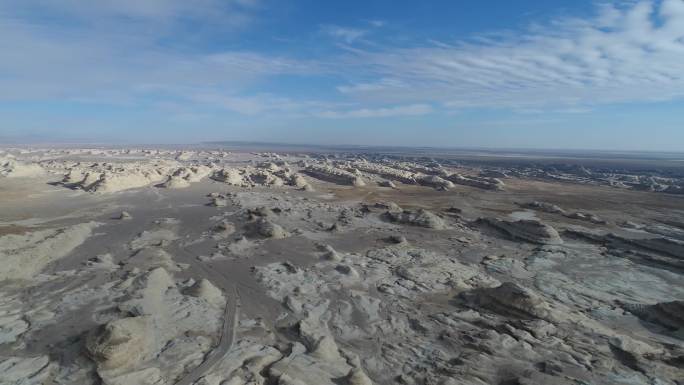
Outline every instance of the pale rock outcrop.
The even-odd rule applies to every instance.
[[[318,179],[335,183],[347,185],[357,186],[357,187],[366,185],[362,178],[355,174],[329,165],[320,165],[314,164],[306,167],[304,172]]]
[[[322,247],[324,252],[323,254],[323,258],[330,261],[335,261],[337,262],[342,260],[342,256],[333,248],[329,245],[326,245]]]
[[[499,287],[478,289],[468,292],[462,293],[461,297],[465,299],[469,304],[475,308],[485,308],[501,315],[511,317],[523,319],[540,319],[552,321],[558,318],[547,302],[540,296],[529,289],[523,287],[511,282],[504,282]]]
[[[64,176],[62,180],[63,183],[68,186],[75,185],[79,183],[84,180],[85,176],[82,170],[76,169],[69,169]],[[90,183],[94,183],[95,180],[94,180]]]
[[[96,269],[113,270],[119,268],[119,265],[115,264],[112,255],[109,253],[105,253],[107,254],[98,255],[88,260],[85,264],[89,267]]]
[[[48,383],[50,372],[50,362],[48,356],[23,357],[4,356],[0,358],[0,383],[4,385],[42,385]]]
[[[208,279],[202,279],[187,289],[186,294],[203,299],[215,306],[221,307],[225,306],[225,298],[221,290],[212,284]]]
[[[390,212],[397,213],[404,211],[399,205],[394,202],[389,201],[391,202],[379,202],[375,204],[375,207],[378,208],[384,209]]]
[[[19,339],[24,333],[28,331],[30,325],[26,316],[18,310],[21,309],[21,302],[8,298],[0,299],[0,344],[13,343]]]
[[[101,370],[126,369],[133,367],[145,359],[151,351],[150,346],[153,332],[150,328],[150,318],[145,316],[138,316],[114,320],[99,328],[88,336],[86,343],[86,348],[89,354]]]
[[[212,168],[208,166],[204,165],[198,165],[189,167],[189,171],[184,178],[189,182],[198,182],[206,177],[211,174]]]
[[[190,159],[194,156],[194,153],[189,151],[181,151],[175,158],[176,160],[181,161],[186,161]]]
[[[558,232],[551,226],[536,220],[527,220],[509,221],[491,218],[481,218],[476,222],[493,227],[503,232],[514,239],[521,239],[532,243],[543,244],[562,244],[563,242]]]
[[[244,236],[241,237],[229,244],[227,248],[230,252],[234,254],[238,254],[238,255],[255,246],[256,243],[253,241],[251,241]]]
[[[128,264],[144,270],[160,267],[170,271],[179,271],[180,269],[179,265],[174,261],[172,255],[158,247],[144,247],[136,250],[129,258],[126,262]]]
[[[45,266],[54,261],[65,256],[91,236],[94,229],[101,224],[95,222],[89,222],[61,228],[35,231],[24,234],[11,234],[0,237],[0,281],[8,279],[30,279],[41,271]]]
[[[357,367],[350,370],[349,374],[347,375],[346,380],[348,385],[373,385],[372,381],[364,371],[360,368]]]
[[[270,376],[268,372],[269,367],[279,361],[283,358],[281,351],[272,346],[264,345],[255,342],[249,339],[245,339],[234,344],[232,349],[216,364],[211,372],[194,384],[199,385],[230,385],[263,384],[266,379],[270,383],[276,384],[278,378]],[[264,374],[269,377],[264,379]]]
[[[249,169],[245,171],[245,177],[248,182],[248,185],[253,186],[265,186],[280,187],[285,185],[285,181],[278,175],[271,172],[267,170],[257,169]],[[282,175],[284,173],[278,173]]]
[[[254,269],[257,280],[263,285],[268,288],[268,292],[271,297],[279,301],[283,301],[288,296],[295,292],[303,294],[318,293],[324,293],[329,290],[325,284],[315,272],[309,269],[302,269],[289,262],[282,262],[280,263],[273,263],[263,266],[258,266]]]
[[[388,241],[396,245],[407,246],[409,245],[407,238],[401,235],[392,235],[386,239],[388,240]]]
[[[215,235],[219,235],[224,237],[232,234],[236,232],[236,227],[234,223],[227,221],[223,221],[218,223],[218,224],[214,226],[213,231]]]
[[[290,179],[290,184],[298,188],[304,188],[309,185],[309,184],[305,177],[299,174],[293,174]]]
[[[181,176],[179,175],[172,175],[168,177],[168,178],[165,182],[160,185],[162,187],[172,189],[179,189],[188,187],[191,185],[189,181]]]
[[[578,212],[580,211],[564,215],[568,218],[575,219],[586,221],[596,224],[606,224],[606,221],[602,219],[598,216],[594,214],[583,212]]]
[[[297,327],[298,333],[306,348],[304,350],[298,342],[293,346],[291,356],[281,360],[270,367],[269,371],[270,377],[281,378],[286,375],[289,384],[306,384],[335,385],[335,379],[346,377],[351,369],[341,352],[332,335],[325,325],[318,319],[317,315],[311,314],[308,318],[298,322]]]
[[[657,303],[652,305],[632,304],[624,304],[623,307],[630,312],[634,314],[642,320],[656,324],[664,328],[669,332],[679,336],[679,338],[684,338],[684,301],[672,301],[668,302]]]
[[[6,157],[0,156],[0,177],[18,178],[20,177],[29,178],[42,176],[46,174],[45,170],[38,164],[32,163],[28,163],[14,159],[15,158],[4,156]]]
[[[299,379],[293,378],[288,375],[288,374],[282,373],[278,378],[278,385],[307,385],[305,382]]]
[[[113,374],[103,371],[100,374],[103,381],[103,385],[164,385],[165,383],[158,368],[151,367],[119,375]]]
[[[290,234],[281,226],[275,223],[268,219],[259,217],[252,223],[253,231],[256,235],[267,238],[279,239],[288,237]]]
[[[131,214],[126,211],[123,211],[115,217],[116,219],[123,220],[128,220],[132,219],[132,218]]]
[[[242,187],[253,187],[260,186],[281,187],[287,185],[304,188],[308,185],[307,181],[300,175],[294,173],[287,167],[282,167],[274,163],[267,162],[257,165],[257,167],[250,166],[239,168],[224,168],[214,171],[211,178],[217,181],[225,183],[230,185]]]
[[[177,284],[171,275],[164,268],[156,268],[146,273],[131,272],[132,276],[116,288],[127,294],[117,300],[116,310],[125,317],[110,321],[92,331],[86,340],[86,352],[97,364],[97,374],[105,384],[156,384],[161,379],[160,385],[178,377],[191,368],[197,366],[212,347],[212,336],[216,335],[222,324],[225,302],[219,303],[221,292],[208,282],[189,282],[185,285]],[[115,314],[108,314],[104,320],[110,319]]]
[[[427,175],[417,178],[419,184],[436,188],[437,189],[446,190],[454,187],[454,183],[439,176],[435,175]]]
[[[83,176],[82,180],[76,182],[69,185],[71,187],[75,187],[80,188],[86,191],[90,186],[94,186],[102,177],[102,173],[93,171],[94,172],[86,172]]]
[[[230,168],[224,168],[214,172],[211,177],[213,179],[230,185],[239,186],[247,186],[247,181],[245,177],[238,169]]]
[[[228,200],[223,196],[217,196],[211,198],[212,200],[209,205],[211,206],[218,207],[224,207],[228,205]]]
[[[395,188],[397,187],[393,182],[388,180],[386,180],[378,182],[378,185],[381,187]]]
[[[443,219],[436,215],[424,209],[419,209],[415,211],[403,211],[399,212],[395,211],[389,211],[385,214],[390,221],[400,223],[440,230],[448,228]]]
[[[135,238],[129,242],[130,249],[136,250],[152,246],[162,246],[169,242],[178,238],[178,236],[173,228],[166,228],[167,224],[160,224],[159,227],[143,231]]]
[[[194,182],[198,182],[211,173],[212,168],[204,165],[197,165],[195,166],[178,168],[167,177],[166,181],[158,185],[158,187],[173,189],[179,189],[189,187]]]
[[[447,179],[455,184],[464,185],[477,188],[489,190],[504,190],[505,184],[500,179],[483,177],[466,176],[455,173],[450,175],[445,179]]]
[[[83,181],[73,186],[90,192],[101,193],[110,193],[147,186],[151,184],[161,182],[174,170],[175,162],[159,162],[155,163],[134,163],[118,165],[100,165],[91,168]]]
[[[357,169],[368,173],[375,174],[387,179],[399,181],[406,184],[416,184],[418,183],[416,179],[419,176],[415,173],[386,166],[364,161],[352,162],[352,166]]]
[[[349,265],[345,264],[338,264],[335,268],[336,271],[351,278],[357,278],[360,276],[357,270],[353,267]]]
[[[524,204],[523,207],[537,210],[549,213],[565,214],[565,210],[558,206],[550,203],[537,201],[535,201]]]

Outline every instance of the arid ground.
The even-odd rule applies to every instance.
[[[275,148],[258,152],[218,149],[8,148],[0,151],[0,384],[230,384],[329,385],[404,384],[684,384],[684,162],[671,157],[667,160],[547,156],[505,157],[490,153],[465,155],[419,151],[367,151]]]

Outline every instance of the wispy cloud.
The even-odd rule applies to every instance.
[[[158,43],[159,33],[131,33],[113,29],[102,30],[81,24],[77,29],[53,27],[49,22],[37,22],[33,19],[3,16],[9,11],[0,7],[0,52],[4,53],[0,65],[0,100],[49,100],[53,99],[120,103],[128,101],[140,103],[146,98],[186,99],[193,94],[219,90],[229,90],[234,93],[244,89],[254,81],[287,74],[312,76],[319,71],[317,63],[251,51],[202,51],[172,48]],[[121,3],[129,7],[117,8],[117,12],[148,18],[162,17],[167,12],[180,12],[175,8],[167,11],[168,3],[155,10],[145,8],[141,11],[125,1]],[[111,16],[108,8],[102,6],[96,10]],[[80,18],[80,14],[69,14],[69,17]],[[232,1],[247,4],[249,0]],[[96,11],[80,10],[89,14]],[[68,6],[63,12],[69,12]]]
[[[80,25],[108,28],[125,26],[129,28],[138,22],[142,28],[146,23],[150,32],[150,22],[154,28],[160,24],[168,25],[182,21],[201,20],[205,22],[219,22],[225,26],[233,26],[241,24],[250,19],[253,11],[259,8],[261,4],[261,0],[197,0],[193,1],[179,0],[105,0],[91,1],[69,0],[35,0],[31,1],[13,0],[3,0],[0,4],[0,12],[7,14],[22,15],[46,15],[39,21],[46,22],[54,21],[62,23],[66,21],[78,21]]]
[[[334,25],[311,25],[312,31],[334,37],[315,43],[329,45],[304,61],[297,52],[221,48],[221,43],[202,50],[201,44],[206,36],[237,36],[266,6],[258,0],[152,0],[148,1],[0,0],[0,100],[69,100],[140,105],[184,105],[188,115],[206,106],[247,115],[306,116],[336,119],[350,119],[424,115],[471,108],[501,108],[526,113],[585,113],[599,105],[628,101],[647,102],[684,97],[684,0],[638,1],[619,5],[602,4],[591,19],[566,18],[531,27],[520,33],[495,31],[466,40],[447,41],[443,39],[411,44],[386,38],[385,20],[359,20],[359,28]],[[295,88],[282,88],[270,80],[293,76],[313,90],[311,94]]]
[[[321,25],[321,30],[325,33],[335,38],[340,39],[349,44],[362,37],[368,33],[368,31],[363,29],[354,28],[337,26],[338,25]]]
[[[372,20],[367,20],[367,23],[372,26],[378,28],[383,27],[388,24],[387,23],[386,21],[377,19],[370,19]]]
[[[429,114],[434,111],[430,105],[424,104],[412,104],[408,105],[378,108],[364,108],[344,110],[332,110],[322,111],[316,114],[318,116],[324,118],[332,118],[336,119],[345,118],[381,118],[405,116],[416,116]]]
[[[402,105],[374,108],[360,106],[359,103],[328,102],[324,101],[296,99],[270,94],[244,95],[228,95],[221,93],[200,93],[192,95],[190,100],[207,108],[217,108],[245,115],[256,116],[263,116],[276,115],[282,118],[305,118],[310,117],[328,119],[390,118],[395,117],[418,116],[429,114],[434,112],[433,106],[426,104],[418,104]],[[174,109],[188,114],[187,108],[175,104]]]
[[[341,108],[345,105],[334,103],[311,100],[292,99],[292,98],[269,94],[245,95],[227,95],[223,93],[201,93],[192,95],[191,100],[205,106],[214,107],[246,115],[278,114],[279,116],[288,118],[310,116],[315,115],[317,111],[325,110],[333,108]]]
[[[364,39],[371,35],[374,30],[384,27],[387,23],[385,20],[370,19],[368,20],[363,20],[364,25],[363,28],[326,24],[320,26],[320,30],[324,33],[336,39],[341,40],[347,44],[351,44],[358,40]]]
[[[658,101],[684,96],[684,0],[664,0],[660,2],[642,1],[625,7],[602,5],[597,16],[590,20],[568,19],[556,20],[545,26],[536,26],[517,36],[510,35],[436,45],[407,47],[389,47],[370,51],[356,50],[348,65],[356,63],[366,79],[382,78],[378,81],[352,82],[337,89],[343,93],[370,100],[397,103],[439,102],[450,108],[494,107],[499,108],[537,108],[584,107],[599,104],[632,101]]]

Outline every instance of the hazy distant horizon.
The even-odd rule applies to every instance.
[[[348,151],[361,150],[375,150],[381,152],[385,150],[429,150],[490,153],[498,155],[513,153],[517,152],[528,155],[539,154],[562,155],[602,154],[625,155],[660,155],[664,159],[668,159],[667,154],[676,158],[684,157],[684,151],[640,150],[593,149],[581,148],[555,148],[505,147],[465,146],[378,145],[343,143],[268,142],[264,141],[241,141],[225,140],[179,143],[130,142],[70,141],[36,141],[18,142],[7,141],[3,143],[0,137],[0,148],[40,147],[55,148],[87,148],[91,146],[95,148],[163,148],[188,149],[237,148],[280,149],[284,147],[285,151],[302,148],[317,151],[324,150]]]

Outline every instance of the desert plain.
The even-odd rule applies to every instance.
[[[684,384],[684,161],[676,156],[601,154],[508,154],[398,149],[237,148],[65,147],[8,147],[0,150],[0,384],[318,385],[419,384]]]

